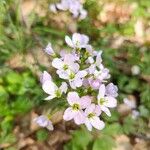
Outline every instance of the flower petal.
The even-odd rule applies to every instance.
[[[62,60],[58,58],[54,58],[52,62],[52,65],[54,68],[61,69],[63,68],[63,64],[64,64]]]
[[[84,96],[80,98],[80,104],[82,109],[84,109],[88,107],[91,103],[91,97],[89,96]]]
[[[85,123],[86,126],[89,131],[92,131],[92,126],[89,120],[86,118]]]
[[[79,98],[78,93],[74,92],[69,92],[67,96],[67,100],[70,105],[73,105],[75,103],[79,103],[80,97]]]
[[[48,94],[53,95],[54,93],[58,88],[52,81],[45,81],[43,85],[42,84],[42,89]]]
[[[85,112],[86,116],[91,113],[93,113],[95,109],[95,104],[92,103],[92,104],[85,109]]]
[[[75,115],[74,120],[77,125],[79,125],[85,123],[85,117],[83,111],[77,111],[79,112]]]
[[[40,78],[41,83],[43,84],[45,81],[50,80],[51,82],[52,79],[50,74],[46,71],[44,71]]]
[[[68,88],[67,83],[66,82],[62,82],[61,86],[60,87],[61,92],[64,93],[62,92],[66,93]]]
[[[64,120],[68,121],[72,119],[73,119],[77,112],[73,111],[71,107],[70,107],[66,109],[64,113],[63,118]]]
[[[44,100],[51,100],[57,96],[53,95],[55,94],[51,95],[45,98]]]
[[[104,112],[110,117],[111,115],[110,111],[107,107],[103,106],[102,105],[101,110]]]
[[[93,127],[94,127],[99,130],[101,130],[105,127],[105,123],[102,121],[101,121],[99,117],[96,116],[92,118],[91,117],[90,121]]]
[[[71,47],[75,47],[74,46],[72,42],[72,41],[69,36],[65,36],[65,40],[67,44]]]
[[[117,100],[113,97],[105,97],[105,98],[107,102],[105,104],[106,108],[107,107],[113,108],[117,106]]]
[[[47,129],[51,131],[55,129],[54,128],[51,121],[49,121],[47,126],[46,127]]]
[[[105,94],[105,85],[103,84],[101,85],[100,85],[98,97],[98,101],[100,98],[103,98]]]
[[[94,113],[95,111],[96,116],[100,116],[101,113],[101,109],[99,105],[96,105],[95,108]]]

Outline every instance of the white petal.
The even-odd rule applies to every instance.
[[[73,105],[75,103],[79,103],[80,97],[79,98],[78,93],[74,92],[69,92],[67,96],[67,100],[70,105]]]
[[[81,71],[80,71],[76,74],[76,78],[82,78],[86,76],[87,75],[87,71],[83,70]]]
[[[49,121],[47,126],[46,127],[47,129],[51,131],[55,129],[54,128],[51,121]]]
[[[66,82],[62,82],[61,86],[60,87],[61,92],[64,93],[62,92],[66,93],[68,88],[67,83]]]
[[[95,104],[92,103],[92,104],[85,109],[85,114],[87,115],[94,112],[95,108]]]
[[[105,86],[106,85],[102,84],[99,89],[98,100],[101,98],[104,98],[105,92]]]
[[[117,100],[113,97],[105,97],[105,98],[107,102],[105,104],[106,108],[107,107],[113,108],[117,106]]]
[[[96,105],[95,108],[94,113],[95,111],[96,116],[99,116],[101,113],[101,109],[99,105]]]
[[[50,74],[46,71],[44,71],[40,78],[41,83],[43,84],[45,81],[50,80],[51,82],[52,79]]]
[[[78,78],[73,81],[72,82],[74,83],[75,87],[81,87],[82,85],[82,79]]]
[[[101,110],[104,112],[110,117],[111,115],[110,111],[107,107],[103,106],[102,105]]]
[[[89,96],[84,96],[80,98],[80,104],[82,109],[84,109],[88,107],[91,103],[91,97]]]
[[[90,121],[93,127],[94,127],[99,130],[101,130],[105,127],[105,123],[99,119],[100,118],[96,116],[92,118],[91,117]]]
[[[102,51],[98,52],[96,59],[96,65],[99,66],[100,66],[102,62],[102,58],[101,57]]]
[[[52,62],[52,65],[54,68],[61,69],[63,68],[63,64],[64,64],[62,60],[58,58],[54,58]]]
[[[48,94],[53,95],[54,93],[58,88],[52,81],[45,81],[43,85],[42,84],[42,89]]]
[[[53,95],[55,94],[51,95],[45,98],[44,100],[51,100],[57,96]]]
[[[81,36],[79,33],[74,33],[72,37],[72,39],[73,43],[77,46],[76,44],[79,44],[80,46]]]
[[[85,123],[85,117],[83,111],[77,111],[79,112],[75,115],[74,120],[77,125],[79,125]]]
[[[51,43],[48,43],[48,44],[44,50],[47,54],[52,55],[56,54],[55,53],[51,45]]]
[[[71,107],[70,107],[66,109],[64,113],[63,118],[64,120],[68,121],[72,119],[73,119],[77,112],[73,111]]]
[[[67,72],[63,70],[57,70],[56,72],[59,76],[61,79],[69,79],[69,76]]]
[[[89,120],[86,118],[85,123],[86,126],[89,131],[92,131],[92,126]]]
[[[69,36],[65,36],[65,40],[67,44],[71,47],[75,47],[74,46],[72,42],[72,41]]]

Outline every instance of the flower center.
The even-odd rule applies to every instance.
[[[68,69],[68,65],[66,63],[63,67],[64,70],[67,70]]]
[[[93,113],[89,113],[88,116],[89,119],[95,116],[95,114]]]
[[[69,76],[70,79],[74,79],[75,75],[72,71]]]
[[[55,91],[56,97],[60,98],[61,97],[61,93],[60,89],[59,89]]]
[[[103,98],[102,97],[99,101],[100,105],[101,105],[105,104],[103,103],[107,101]]]
[[[80,108],[79,104],[73,104],[72,109],[77,111],[77,110],[81,109]]]

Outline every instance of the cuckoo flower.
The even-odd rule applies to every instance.
[[[101,113],[101,110],[99,105],[92,104],[86,108],[85,111],[85,117],[86,115],[85,124],[86,126],[89,131],[92,131],[92,126],[97,129],[100,130],[102,130],[103,129],[105,125],[103,121],[101,121],[99,117]]]
[[[78,94],[79,93],[73,92],[69,92],[67,98],[68,104],[69,102],[70,107],[66,109],[63,116],[64,120],[68,121],[74,119],[75,123],[79,125],[79,124],[83,124],[85,121],[85,117],[84,113],[82,109],[84,109],[89,106],[91,102],[91,98],[88,96],[84,96],[80,98]]]
[[[89,37],[83,34],[75,33],[74,33],[72,37],[72,40],[69,36],[65,36],[65,40],[68,45],[69,46],[75,49],[87,48],[85,47],[87,46],[89,41]]]
[[[117,94],[118,90],[117,86],[112,83],[109,83],[106,87],[106,95],[108,96],[117,97],[118,96],[118,92]]]
[[[57,74],[58,74],[60,78],[64,78],[61,76],[61,74],[66,72],[66,70],[69,70],[67,69],[74,71],[72,72],[77,72],[79,69],[79,64],[74,62],[76,61],[76,58],[77,60],[76,56],[75,56],[71,54],[65,54],[64,57],[60,58],[54,58],[52,62],[52,66],[57,69],[58,69]]]
[[[51,81],[52,79],[51,75],[46,71],[44,71],[42,75],[40,77],[40,81],[42,84],[46,81],[48,80]]]
[[[56,55],[52,47],[51,43],[48,43],[48,44],[44,50],[48,55],[55,56]]]
[[[117,101],[114,97],[110,96],[106,96],[105,93],[106,95],[106,88],[104,84],[102,84],[99,89],[99,93],[97,97],[98,101],[98,105],[100,106],[101,110],[105,112],[108,116],[111,116],[111,114],[108,108],[112,108],[116,107],[117,103]]]
[[[49,80],[45,81],[42,86],[42,87],[45,92],[46,93],[50,95],[46,98],[44,99],[46,100],[50,100],[56,97],[59,98],[62,96],[62,93],[66,93],[67,91],[67,84],[64,82],[62,82],[61,86],[58,88],[54,82]]]
[[[65,76],[67,80],[68,78],[71,88],[76,89],[77,87],[81,87],[83,83],[84,78],[87,74],[88,73],[84,70],[79,71],[76,73],[69,70],[68,69],[66,76]]]
[[[39,116],[32,121],[36,122],[39,126],[44,127],[45,127],[49,130],[53,130],[54,129],[52,123],[48,118],[49,117],[47,117],[43,115],[42,115],[40,116]]]

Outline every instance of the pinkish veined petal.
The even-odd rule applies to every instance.
[[[65,36],[65,40],[66,42],[70,47],[74,47],[73,43],[69,36]]]
[[[101,109],[99,105],[96,105],[95,108],[94,113],[95,111],[96,116],[100,116],[101,113]]]
[[[72,82],[74,83],[75,87],[81,87],[82,85],[82,81],[83,83],[82,79],[78,78],[77,78],[73,81]]]
[[[63,64],[64,64],[62,60],[58,58],[54,58],[52,62],[52,65],[54,68],[61,69],[63,68]]]
[[[59,88],[51,81],[45,81],[42,86],[42,88],[45,92],[46,93],[51,95],[55,94],[53,93]]]
[[[95,116],[91,118],[90,121],[93,127],[99,130],[101,130],[105,127],[105,123],[102,121],[101,121],[99,117]]]
[[[69,92],[67,96],[67,100],[68,102],[71,106],[75,103],[79,103],[80,97],[79,98],[78,93],[74,92]]]
[[[81,71],[80,71],[76,74],[76,78],[82,78],[86,76],[87,75],[87,71],[83,70]]]
[[[79,33],[74,33],[72,37],[72,39],[73,43],[77,46],[76,44],[79,44],[80,46],[81,36]]]
[[[52,79],[50,74],[46,71],[44,71],[41,76],[40,78],[40,82],[43,84],[45,81],[50,80],[51,82]]]
[[[66,93],[68,88],[67,83],[66,82],[62,82],[61,87],[60,85],[60,89],[62,93]]]
[[[56,97],[54,94],[52,95],[50,95],[43,100],[51,100]]]
[[[48,126],[47,124],[46,128],[51,131],[55,129],[54,128],[51,121],[48,121]]]
[[[98,100],[101,100],[99,99],[104,98],[105,92],[105,85],[103,84],[101,85],[100,85],[98,97]]]
[[[92,104],[88,106],[85,110],[85,114],[87,115],[94,112],[95,108],[95,104],[92,103]]]
[[[85,123],[85,116],[83,111],[81,110],[79,111],[78,112],[74,117],[74,120],[77,125],[79,125]]]
[[[56,72],[59,76],[61,79],[68,79],[69,77],[68,73],[66,71],[62,70],[57,70]]]
[[[113,97],[105,97],[105,98],[107,102],[105,104],[106,108],[107,107],[113,108],[117,106],[117,100]]]
[[[72,110],[72,108],[70,107],[66,109],[64,113],[63,118],[64,120],[68,121],[74,118],[77,113],[76,111]]]
[[[110,117],[111,115],[110,111],[107,107],[103,106],[102,105],[101,110],[104,112]]]
[[[80,105],[82,109],[84,109],[88,107],[91,103],[91,97],[89,96],[84,96],[80,98]]]
[[[85,123],[86,126],[89,131],[92,131],[92,126],[89,120],[89,119],[86,118]]]
[[[96,65],[99,67],[100,66],[102,62],[102,58],[101,57],[102,51],[98,52],[96,59]]]

